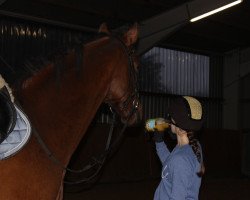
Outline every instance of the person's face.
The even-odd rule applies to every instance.
[[[171,121],[170,124],[172,133],[176,134],[176,135],[181,137],[188,134],[187,133],[187,132],[179,127],[177,125],[173,119],[171,117]]]
[[[177,127],[175,122],[171,117],[171,121],[170,125],[172,133],[176,134],[177,132],[177,128],[179,127]]]

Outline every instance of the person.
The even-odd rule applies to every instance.
[[[188,96],[183,96],[177,98],[170,106],[168,111],[170,128],[177,138],[177,144],[174,149],[170,152],[163,139],[163,128],[160,126],[156,126],[156,130],[154,133],[154,138],[156,146],[156,150],[162,164],[161,180],[154,194],[154,200],[197,200],[199,195],[199,190],[201,183],[201,178],[204,173],[205,167],[204,169],[201,145],[195,137],[195,133],[201,129],[204,121],[204,114],[201,103],[196,98]]]

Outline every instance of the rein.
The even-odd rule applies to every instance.
[[[87,165],[83,168],[79,170],[74,170],[67,168],[64,169],[72,173],[81,173],[91,169],[92,168],[97,165],[99,165],[95,172],[93,174],[86,178],[76,181],[64,181],[64,183],[70,185],[74,185],[88,182],[89,181],[90,181],[96,177],[102,168],[106,160],[112,156],[116,151],[118,147],[124,136],[124,134],[123,134],[126,129],[128,125],[128,123],[125,123],[122,128],[115,140],[114,140],[112,144],[111,143],[112,136],[114,131],[115,121],[116,115],[117,114],[113,113],[112,122],[112,124],[110,128],[109,133],[104,152],[99,155],[98,157],[92,157],[93,163]],[[127,120],[127,122],[137,109],[139,107],[133,107],[133,109],[131,111]]]
[[[111,146],[111,141],[114,130],[116,115],[113,111],[112,123],[109,132],[104,152],[102,153],[97,157],[92,157],[92,160],[86,166],[81,169],[76,170],[65,167],[63,163],[54,156],[54,155],[45,143],[39,134],[35,127],[32,127],[34,134],[37,139],[37,140],[45,152],[52,161],[59,166],[64,170],[73,173],[82,173],[87,171],[98,165],[98,167],[94,173],[88,177],[85,178],[78,181],[64,181],[64,183],[70,185],[74,185],[88,182],[95,178],[98,174],[102,168],[107,158],[112,156],[113,152],[114,153],[124,136],[124,134],[123,134],[126,129],[128,125],[128,123],[124,124],[115,141],[114,141]],[[138,105],[134,105],[132,110],[131,110],[127,119],[127,122],[133,114],[137,111],[138,107]]]
[[[63,163],[54,156],[54,155],[45,143],[39,134],[37,130],[33,127],[33,131],[36,138],[39,143],[45,152],[52,161],[59,166],[64,170],[73,173],[82,173],[87,171],[98,165],[98,167],[94,173],[88,177],[85,178],[78,181],[73,182],[69,181],[64,181],[64,183],[72,185],[87,182],[95,178],[101,169],[108,155],[112,148],[112,146],[110,146],[112,137],[114,131],[115,119],[115,114],[113,114],[112,120],[112,124],[110,128],[109,133],[104,152],[102,153],[97,157],[92,157],[91,161],[84,167],[82,169],[74,170],[76,169],[71,169],[67,167],[65,167]],[[126,128],[124,124],[123,131],[120,132],[119,136],[121,136]],[[118,142],[118,138],[122,138],[121,137],[117,137],[117,140],[113,143],[117,143]]]
[[[32,127],[33,129],[34,134],[42,148],[51,160],[61,168],[65,171],[67,171],[71,173],[82,173],[87,171],[97,166],[98,166],[94,173],[93,173],[87,177],[77,181],[64,181],[64,183],[70,185],[74,185],[84,183],[86,183],[94,179],[98,174],[102,168],[106,160],[113,155],[116,151],[115,151],[120,143],[124,136],[124,132],[128,125],[128,123],[130,119],[137,111],[139,106],[137,86],[137,79],[135,74],[134,76],[134,69],[133,62],[131,57],[132,53],[123,42],[123,41],[118,38],[113,36],[116,39],[121,43],[124,50],[128,56],[129,60],[129,66],[130,78],[133,78],[135,82],[136,86],[134,92],[127,98],[123,104],[123,105],[122,109],[126,109],[130,102],[132,101],[132,108],[128,115],[127,119],[118,135],[111,145],[112,135],[113,135],[116,118],[116,114],[112,110],[111,105],[110,107],[111,111],[113,114],[112,119],[112,123],[109,132],[105,147],[104,152],[99,155],[100,156],[92,157],[91,159],[87,165],[81,169],[75,170],[76,169],[71,169],[65,166],[51,151],[41,137],[35,127]]]

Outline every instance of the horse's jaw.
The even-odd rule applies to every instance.
[[[124,116],[125,115],[121,115],[121,121],[122,123],[127,125],[128,126],[134,126],[138,124],[142,121],[142,108],[141,104],[135,109],[137,110],[132,111],[133,113],[131,114],[131,110],[129,113],[128,111],[128,114]]]

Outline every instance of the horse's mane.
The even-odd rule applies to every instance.
[[[108,35],[105,33],[96,33],[98,34],[93,34],[87,38],[81,39],[78,37],[74,37],[73,42],[66,47],[62,48],[59,47],[57,50],[44,56],[40,56],[33,58],[27,59],[21,67],[20,74],[18,75],[22,81],[26,80],[32,77],[40,72],[44,67],[49,65],[51,64],[55,66],[56,76],[56,77],[60,77],[62,72],[64,71],[65,67],[64,68],[63,58],[69,54],[69,52],[74,51],[76,55],[76,64],[75,66],[78,71],[80,69],[83,57],[83,47],[84,45],[94,41]],[[112,35],[118,38],[122,39],[122,37],[123,33],[127,31],[129,27],[130,26],[124,26],[124,27],[117,29],[112,32]]]
[[[69,43],[67,47],[59,47],[57,50],[46,55],[40,56],[34,57],[36,58],[31,58],[27,59],[21,67],[21,71],[19,75],[23,80],[27,79],[37,74],[45,67],[51,64],[55,65],[56,74],[57,72],[56,76],[60,76],[60,75],[64,69],[64,67],[63,58],[69,54],[69,52],[74,51],[76,54],[76,59],[77,57],[76,63],[76,67],[80,69],[80,62],[82,58],[82,50],[83,44],[85,44],[89,42],[98,38],[100,36],[96,35],[91,37],[93,38],[88,38],[84,40],[82,40],[77,37],[74,38],[71,44],[70,45]]]
[[[60,84],[61,78],[60,78],[63,73],[66,69],[64,60],[67,55],[71,52],[74,52],[76,57],[76,62],[74,65],[76,72],[81,69],[81,65],[83,57],[83,49],[84,45],[94,41],[104,36],[105,34],[100,33],[102,34],[93,34],[87,38],[81,39],[77,37],[74,38],[72,43],[65,47],[64,48],[60,47],[55,51],[46,55],[36,57],[27,59],[20,67],[18,71],[19,72],[15,74],[15,78],[14,87],[18,90],[22,87],[23,83],[32,80],[36,77],[42,76],[43,73],[49,70],[48,68],[49,66],[53,66],[54,75],[57,80],[58,84]]]

